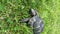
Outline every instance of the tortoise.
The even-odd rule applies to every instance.
[[[29,13],[31,16],[31,18],[27,18],[21,19],[20,20],[21,23],[26,22],[26,24],[30,26],[33,32],[33,34],[39,34],[43,31],[44,25],[42,19],[38,16],[37,11],[33,9],[29,9]]]

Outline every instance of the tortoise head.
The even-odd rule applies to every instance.
[[[36,16],[37,14],[37,12],[33,9],[29,9],[29,14],[32,16]]]

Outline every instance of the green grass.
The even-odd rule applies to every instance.
[[[18,20],[22,18],[25,18],[29,16],[29,13],[28,15],[29,8],[32,8],[37,10],[39,17],[41,17],[44,23],[44,29],[42,33],[40,34],[60,34],[60,0],[0,0],[0,34],[32,34],[32,33],[29,27],[27,27],[25,23],[20,24]]]

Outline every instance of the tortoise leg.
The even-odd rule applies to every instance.
[[[25,19],[20,19],[19,21],[20,23],[29,21],[30,18],[23,18]]]
[[[27,25],[29,28],[30,25],[28,23],[30,19],[31,18],[26,18],[24,19],[20,19],[19,22],[22,23],[26,23],[26,27]]]

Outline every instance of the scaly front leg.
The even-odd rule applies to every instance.
[[[19,21],[20,23],[24,22],[28,22],[30,18],[23,18],[25,19],[20,19]]]
[[[31,18],[23,18],[25,19],[20,19],[19,22],[22,23],[26,23],[29,28],[30,25],[28,23],[30,19]]]

